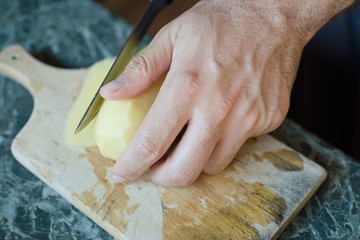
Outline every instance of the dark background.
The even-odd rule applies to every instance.
[[[291,106],[288,116],[307,129],[349,154],[360,160],[360,8],[352,10],[348,13],[332,21],[321,29],[307,45],[304,50],[295,84],[293,90]]]
[[[360,160],[360,35],[360,8],[354,8],[337,17],[321,29],[307,45],[304,50],[300,65],[298,75],[293,89],[291,105],[288,116],[305,128],[352,156]],[[112,0],[96,0],[134,25],[139,19],[149,0],[124,0],[120,1]],[[153,35],[165,24],[195,4],[199,0],[174,0],[172,5],[161,12],[151,27],[149,33]]]

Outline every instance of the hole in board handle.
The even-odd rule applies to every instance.
[[[11,60],[15,61],[19,59],[19,54],[15,53],[12,53],[10,56]]]

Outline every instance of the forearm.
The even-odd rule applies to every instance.
[[[276,31],[286,32],[294,34],[296,38],[301,39],[305,43],[311,39],[318,30],[335,16],[356,3],[360,2],[360,0],[258,0],[254,1],[244,0],[202,0],[197,5],[197,7],[202,8],[212,2],[214,5],[218,5],[217,9],[223,9],[223,11],[228,13],[224,20],[230,20],[230,22],[234,22],[238,21],[251,23],[261,21],[266,25]],[[212,12],[211,14],[216,14],[216,12]]]
[[[287,17],[287,21],[304,37],[308,40],[324,25],[328,22],[335,16],[360,0],[299,0],[297,1],[289,0],[287,1],[276,1],[281,12]]]

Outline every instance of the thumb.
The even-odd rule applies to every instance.
[[[130,61],[123,73],[114,80],[102,87],[100,91],[101,96],[108,100],[115,100],[129,98],[133,97],[141,93],[151,86],[156,81],[169,69],[171,62],[173,46],[173,42],[170,35],[167,30],[162,29],[155,37],[151,43]]]

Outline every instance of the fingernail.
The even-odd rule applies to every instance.
[[[124,86],[126,81],[125,80],[123,77],[119,77],[105,85],[101,88],[110,93],[112,93],[118,90]]]
[[[127,180],[119,176],[114,174],[112,177],[113,177],[114,181],[119,183],[123,183],[127,182]]]

